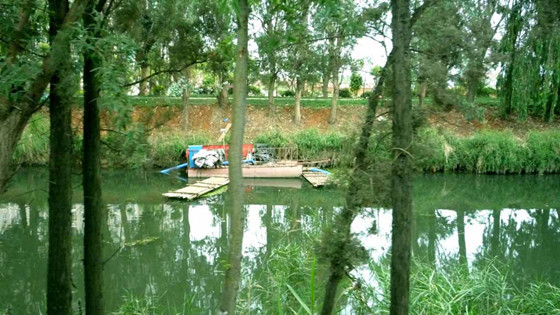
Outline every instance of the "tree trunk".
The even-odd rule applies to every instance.
[[[339,94],[339,86],[338,77],[339,67],[337,66],[333,66],[332,85],[333,83],[333,93],[331,101],[331,108],[330,115],[328,121],[329,124],[333,124],[336,122],[337,114],[336,112]]]
[[[466,255],[465,224],[465,212],[462,210],[458,211],[457,212],[457,226],[458,234],[459,256],[459,260],[460,266],[462,266],[466,272],[467,270],[468,272],[468,264]]]
[[[149,74],[149,68],[147,62],[141,62],[141,79],[144,80],[140,82],[139,87],[139,91],[138,95],[140,96],[144,96],[148,95],[148,80],[145,80]]]
[[[189,107],[189,102],[191,94],[190,81],[190,69],[186,69],[185,74],[186,86],[183,87],[182,99],[183,103],[183,129],[184,129],[188,130],[189,126],[189,117],[188,113]]]
[[[247,0],[238,0],[239,13],[237,18],[238,22],[238,32],[237,57],[234,76],[234,100],[232,126],[232,137],[229,152],[229,176],[230,180],[228,197],[230,201],[231,207],[229,212],[231,225],[231,235],[229,244],[228,267],[226,271],[223,289],[223,294],[220,303],[220,312],[228,314],[235,314],[236,299],[240,281],[241,272],[242,247],[244,224],[243,215],[244,195],[242,173],[242,147],[244,134],[247,90],[248,64],[248,21],[250,10]]]
[[[269,80],[268,89],[268,99],[269,113],[273,113],[274,103],[274,92],[276,80],[276,76],[271,74],[271,76]]]
[[[328,86],[330,78],[330,73],[328,70],[323,72],[322,81],[322,97],[326,99],[327,97],[328,99]]]
[[[223,108],[227,106],[228,104],[228,86],[224,80],[223,81],[223,76],[220,76],[220,88],[218,96],[218,103],[219,107]]]
[[[57,57],[62,59],[50,82],[50,150],[49,173],[49,220],[48,270],[47,283],[47,314],[71,314],[72,287],[71,282],[71,252],[72,194],[71,171],[72,141],[71,116],[72,91],[69,87],[71,76],[71,64],[70,45],[67,41],[61,48]],[[68,0],[49,0],[49,11],[50,25],[49,34],[51,42],[59,30],[65,16],[68,11]]]
[[[393,160],[391,182],[391,196],[393,207],[392,242],[391,255],[391,300],[390,313],[394,315],[408,314],[409,304],[409,288],[411,241],[412,201],[412,160],[410,152],[412,142],[411,91],[411,65],[410,48],[411,32],[410,9],[410,0],[391,0],[392,16],[393,48],[395,59],[393,66],[393,136]]]
[[[346,267],[351,267],[346,260],[348,256],[347,249],[350,239],[350,228],[354,218],[357,214],[362,202],[358,197],[358,189],[347,189],[345,200],[346,205],[338,215],[334,224],[332,243],[328,246],[334,246],[336,249],[334,254],[330,256],[329,265],[329,278],[326,285],[321,315],[330,315],[334,308],[335,300],[338,284],[344,275]],[[384,86],[389,67],[394,63],[394,52],[391,51],[384,66],[381,71],[373,92],[368,99],[368,106],[364,123],[361,128],[359,140],[354,151],[354,160],[356,164],[354,168],[353,175],[349,187],[359,187],[369,166],[370,160],[366,158],[369,147],[372,130],[373,125],[376,119],[376,110],[379,104],[379,100],[383,94]],[[412,26],[417,21],[420,16],[434,1],[425,1],[422,5],[415,10],[411,22]]]
[[[520,30],[519,22],[519,18],[521,7],[520,3],[516,3],[512,9],[508,23],[508,27],[511,27],[511,36],[509,48],[510,54],[510,59],[505,71],[504,93],[505,113],[506,115],[510,115],[513,111],[514,107],[513,96],[513,71],[516,66],[517,50],[517,41]]]
[[[340,57],[342,45],[341,31],[337,32],[338,37],[336,40],[336,46],[332,50],[333,55],[331,59],[332,74],[333,93],[331,101],[331,109],[330,116],[328,120],[328,124],[335,124],[337,117],[337,106],[339,94],[339,83],[340,61]]]
[[[2,148],[0,151],[0,194],[5,191],[9,180],[13,174],[12,156],[15,149],[25,127],[31,115],[30,113],[26,113],[16,109],[2,117],[0,121],[0,148]]]
[[[427,83],[424,78],[423,80],[419,80],[419,91],[418,96],[419,102],[418,106],[421,107],[423,106],[427,91]]]
[[[500,253],[500,229],[501,223],[500,219],[501,215],[501,210],[492,210],[493,225],[490,243],[490,248],[491,256],[496,257],[498,257]]]
[[[102,189],[100,169],[100,122],[98,101],[100,97],[100,82],[94,71],[102,66],[102,61],[95,49],[84,49],[84,67],[83,78],[84,100],[83,135],[83,185],[84,207],[84,274],[86,315],[104,314],[103,291],[102,234],[102,227],[105,219],[102,198]],[[105,0],[100,0],[95,9],[92,0],[88,5],[83,17],[84,25],[88,33],[88,41],[91,46],[96,44],[92,41],[101,34],[96,25],[95,15],[103,10]]]
[[[303,80],[298,77],[296,80],[295,101],[294,123],[298,125],[301,124],[301,97],[304,84],[304,80]]]

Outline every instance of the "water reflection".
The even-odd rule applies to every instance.
[[[159,175],[112,174],[105,176],[108,221],[106,235],[105,294],[108,311],[117,311],[128,297],[141,297],[165,308],[172,314],[187,308],[193,312],[216,309],[220,295],[229,234],[223,194],[194,202],[170,202],[161,198],[159,193],[183,185]],[[441,176],[419,176],[415,186],[413,256],[439,267],[455,260],[471,270],[489,258],[502,260],[511,265],[516,285],[523,285],[535,279],[545,279],[560,286],[560,266],[556,262],[560,255],[560,228],[557,196],[559,177],[509,177]],[[261,279],[275,277],[267,264],[272,252],[293,243],[295,248],[312,248],[322,229],[331,225],[333,214],[340,210],[343,200],[340,192],[329,190],[316,190],[301,182],[297,184],[293,181],[283,187],[258,186],[246,188],[245,224],[243,248],[243,288],[264,286]],[[21,173],[16,179],[10,192],[0,199],[0,287],[9,289],[0,290],[0,311],[10,310],[13,314],[38,313],[44,309],[47,238],[47,195],[41,188],[47,184],[39,169]],[[352,228],[368,251],[373,262],[386,265],[390,250],[391,210],[369,207],[353,223]],[[83,208],[77,195],[74,207],[73,235],[74,301],[76,309],[83,304],[82,264]],[[262,305],[254,302],[247,305],[248,310],[262,310]],[[366,273],[368,268],[358,268],[358,272]],[[312,249],[303,255],[314,255]]]

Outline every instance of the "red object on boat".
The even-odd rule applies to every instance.
[[[210,150],[223,149],[225,153],[226,159],[228,158],[228,153],[229,145],[204,145],[200,146],[196,146],[199,148],[193,150],[194,154],[200,149],[200,147],[203,149]],[[246,157],[248,153],[253,151],[253,144],[243,144],[242,147],[242,155],[244,159]],[[186,157],[187,161],[192,161],[189,159],[189,155],[191,150],[187,148],[186,153]],[[191,164],[190,167],[194,167]],[[196,147],[194,146],[188,146],[191,147]]]
[[[203,149],[209,150],[224,149],[226,158],[228,158],[228,153],[229,145],[203,145]],[[248,153],[253,151],[253,144],[243,144],[242,147],[242,157],[244,158],[246,157]]]

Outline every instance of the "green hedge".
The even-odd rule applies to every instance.
[[[454,171],[476,173],[516,174],[525,173],[560,173],[560,131],[540,131],[530,132],[525,139],[521,139],[506,131],[485,131],[464,139],[453,135],[439,133],[434,129],[425,129],[419,133],[416,143],[416,150],[418,154],[416,164],[421,170],[435,172],[441,171],[448,172]]]

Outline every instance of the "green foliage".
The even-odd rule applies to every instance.
[[[352,93],[349,88],[344,88],[339,90],[339,97],[344,98],[350,98],[352,97]]]
[[[270,133],[261,134],[255,138],[254,143],[260,143],[267,144],[273,147],[279,147],[296,146],[298,150],[298,159],[308,159],[331,158],[338,154],[342,149],[348,138],[344,135],[340,133],[322,133],[315,129],[307,129],[300,132],[291,134],[284,134],[277,131]]]
[[[16,164],[35,165],[47,165],[49,161],[49,133],[50,123],[47,113],[40,112],[33,116],[24,130],[21,138],[14,152],[13,159]]]
[[[482,97],[493,97],[497,96],[497,91],[496,89],[489,86],[486,86],[480,85],[477,91],[477,96]]]
[[[368,99],[369,99],[369,97],[373,95],[373,92],[371,91],[367,91],[363,93],[362,92],[361,98]]]
[[[355,96],[362,87],[363,83],[363,81],[362,76],[357,73],[353,72],[350,78],[350,89]]]
[[[295,92],[292,90],[285,90],[281,92],[281,96],[284,97],[293,97],[295,96]]]
[[[204,144],[210,143],[210,138],[205,134],[194,134],[179,132],[172,133],[157,133],[149,137],[148,141],[150,149],[149,155],[150,165],[162,167],[169,167],[181,162],[181,154],[189,145]]]
[[[470,274],[466,273],[464,267],[457,264],[451,264],[443,268],[434,269],[433,265],[415,261],[412,267],[411,276],[410,310],[412,314],[555,314],[559,311],[558,304],[553,301],[560,301],[560,288],[545,282],[537,281],[522,289],[511,284],[510,271],[509,265],[496,260],[487,261],[479,268],[474,269]],[[351,298],[352,308],[358,313],[370,313],[373,309],[377,313],[384,314],[389,312],[390,271],[385,264],[370,263],[370,270],[378,285],[374,287],[363,283],[359,288],[349,288],[349,294]]]
[[[414,149],[416,153],[416,166],[422,170],[434,172],[441,171],[460,171],[476,173],[494,173],[498,174],[527,173],[556,173],[560,171],[560,159],[557,155],[560,151],[560,133],[556,131],[530,132],[525,140],[517,138],[509,132],[490,131],[482,132],[467,138],[461,138],[446,134],[441,134],[434,129],[427,128],[420,131]]]
[[[261,96],[262,94],[260,88],[257,87],[253,85],[249,85],[248,87],[248,91],[247,91],[249,96]]]

